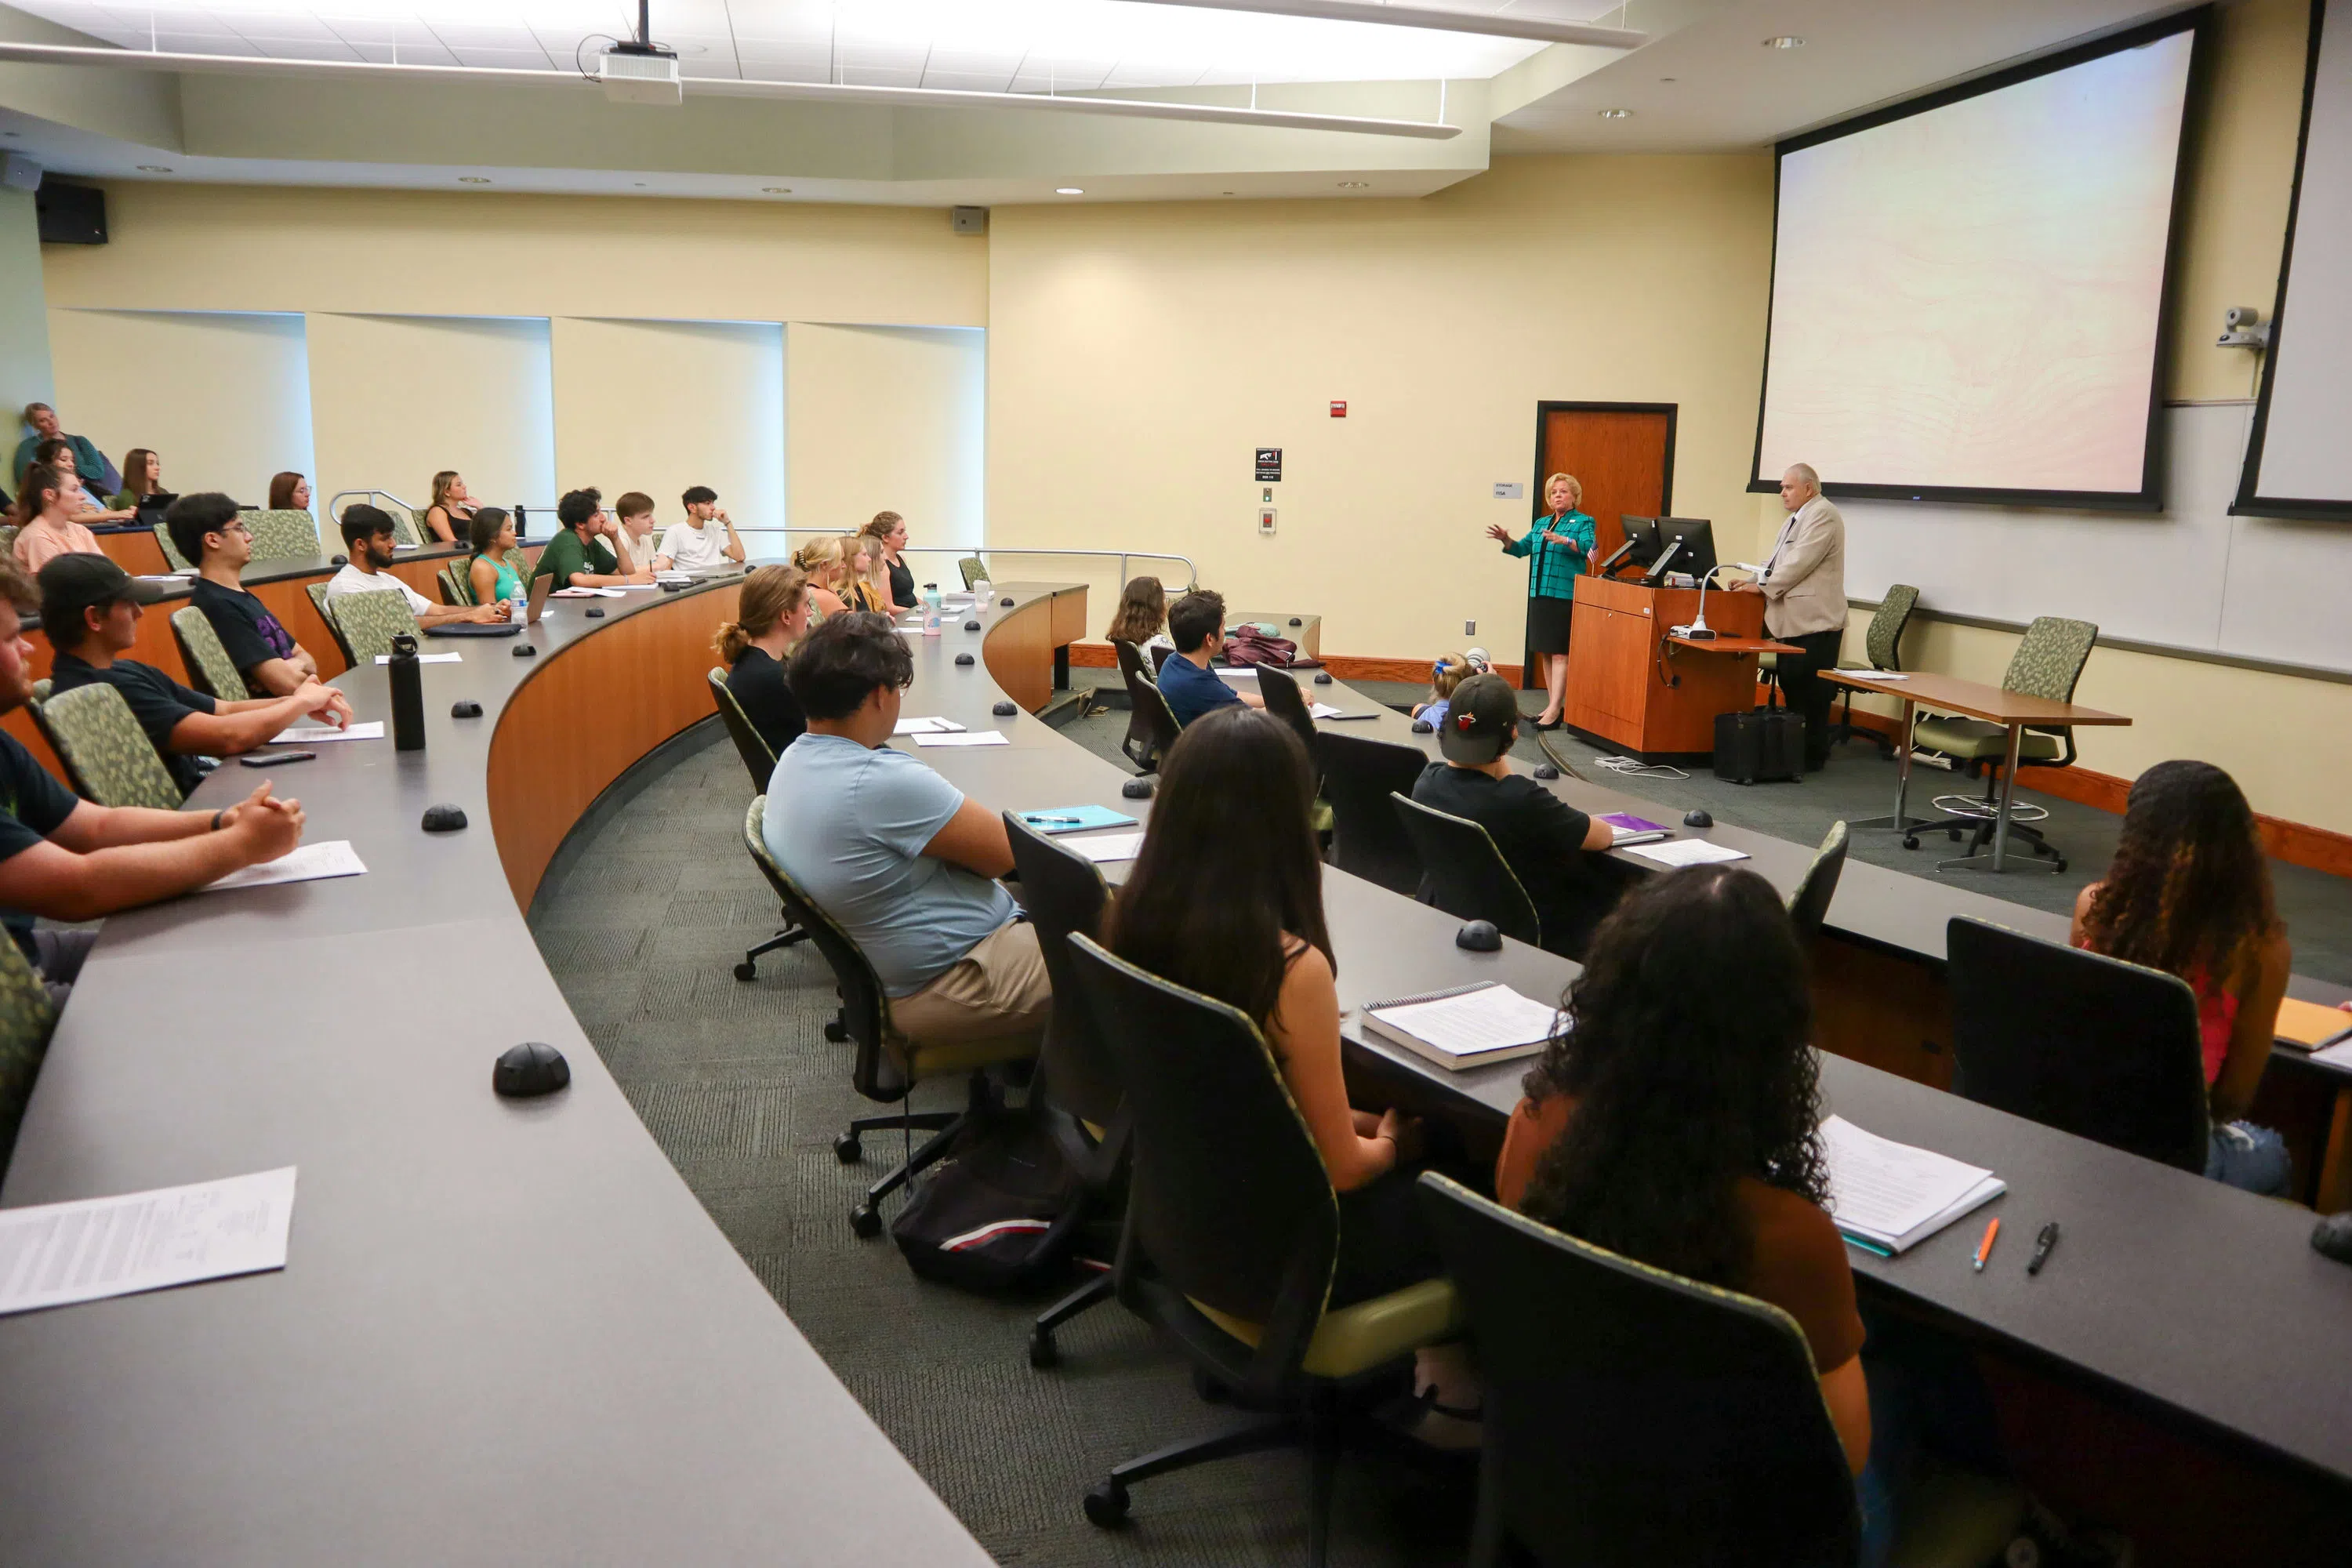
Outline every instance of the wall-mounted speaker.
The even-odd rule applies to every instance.
[[[45,244],[104,245],[108,240],[104,192],[100,187],[44,180],[35,195],[40,241]]]

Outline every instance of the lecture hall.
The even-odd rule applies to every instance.
[[[2162,1568],[2352,1563],[2352,0],[4,0],[0,42],[0,1564],[1045,1564],[1144,1568]]]

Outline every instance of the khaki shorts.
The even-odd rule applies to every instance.
[[[1051,1016],[1053,995],[1034,926],[1015,921],[1000,928],[974,946],[964,957],[918,993],[890,1002],[891,1016],[895,1026],[919,1047],[983,1041],[1027,1042],[1034,1049]]]

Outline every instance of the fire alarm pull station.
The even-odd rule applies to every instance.
[[[1258,513],[1258,530],[1261,534],[1271,535],[1276,531],[1276,509],[1269,505],[1260,507]]]
[[[1344,400],[1331,400],[1329,404],[1329,414],[1332,418],[1346,418],[1348,405]]]

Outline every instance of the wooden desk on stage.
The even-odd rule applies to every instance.
[[[1706,594],[1707,624],[1725,639],[1719,646],[1668,639],[1668,628],[1698,618],[1699,590],[1654,587],[1605,578],[1586,577],[1578,583],[1563,719],[1570,729],[1596,744],[1629,752],[1643,760],[1705,760],[1712,755],[1716,716],[1754,707],[1758,653],[1779,647],[1762,641],[1762,597],[1717,589]]]

